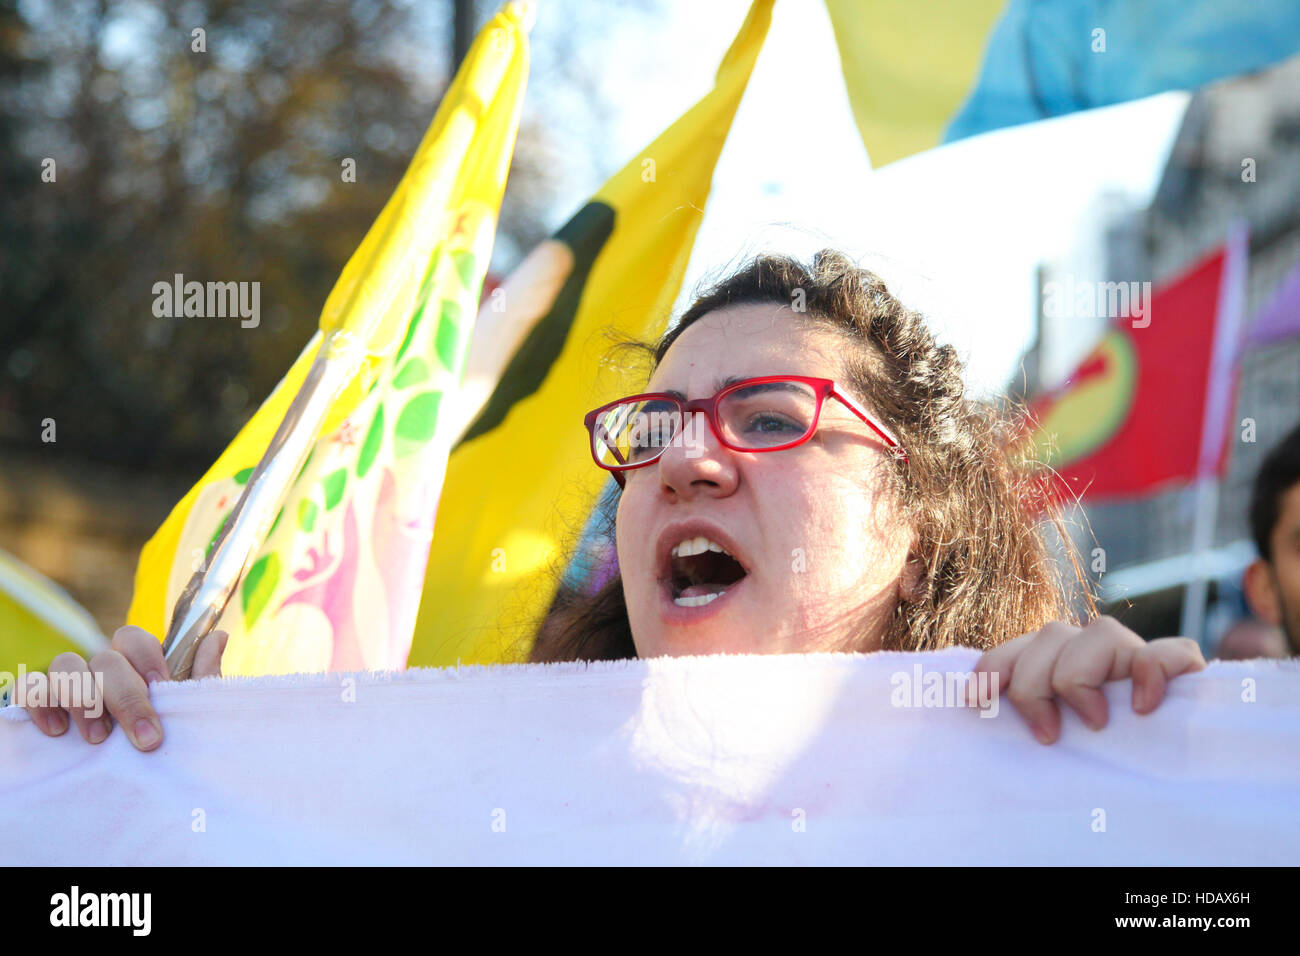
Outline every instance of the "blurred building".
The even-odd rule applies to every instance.
[[[1233,219],[1244,219],[1252,234],[1245,320],[1248,324],[1300,262],[1300,96],[1300,57],[1274,69],[1209,87],[1193,96],[1153,199],[1146,208],[1112,209],[1100,231],[1102,253],[1096,280],[1150,281],[1158,287],[1224,242]],[[1105,550],[1106,571],[1100,575],[1100,594],[1111,612],[1148,638],[1179,633],[1184,586],[1192,575],[1192,538],[1197,496],[1192,488],[1174,488],[1138,501],[1090,505],[1075,534],[1086,555],[1099,545]],[[1245,612],[1240,590],[1241,572],[1255,556],[1247,521],[1252,480],[1264,456],[1300,418],[1300,338],[1246,354],[1242,362],[1234,416],[1230,468],[1219,494],[1213,549],[1202,561],[1211,582],[1206,638],[1210,646]],[[1040,341],[1026,358],[1015,392],[1031,392],[1059,381],[1062,354],[1070,350],[1072,367],[1081,338],[1096,338],[1075,328],[1073,342],[1063,342],[1046,319],[1039,319]],[[1243,419],[1254,420],[1254,441],[1243,440]],[[1193,413],[1170,395],[1169,414]],[[1244,161],[1253,160],[1254,182],[1242,178]],[[1053,266],[1040,269],[1040,285],[1053,277]]]

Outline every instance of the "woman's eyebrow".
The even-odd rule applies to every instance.
[[[736,393],[747,396],[769,391],[786,391],[803,392],[807,390],[807,386],[788,381],[777,381],[754,384]]]
[[[722,380],[715,380],[714,387],[715,393],[731,385],[745,380],[746,376],[738,376],[734,375]],[[678,390],[663,390],[663,394],[668,394],[682,401],[687,401],[686,395]]]

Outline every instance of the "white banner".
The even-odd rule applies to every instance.
[[[166,738],[158,751],[140,754],[117,727],[106,742],[91,747],[71,728],[62,738],[46,738],[17,707],[0,712],[2,854],[10,864],[874,864],[1297,865],[1300,861],[1300,668],[1295,662],[1217,662],[1200,674],[1176,678],[1155,715],[1133,714],[1128,681],[1109,685],[1110,724],[1092,733],[1066,708],[1061,741],[1040,746],[1007,700],[985,684],[980,707],[958,692],[979,655],[963,649],[931,654],[744,656],[197,681],[152,688]]]

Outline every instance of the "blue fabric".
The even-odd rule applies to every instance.
[[[585,593],[591,593],[600,588],[617,569],[617,560],[614,541],[608,533],[613,524],[613,516],[616,511],[621,490],[615,479],[611,475],[602,491],[596,505],[589,515],[574,555],[570,560],[563,578],[563,586]]]
[[[1085,109],[1106,106],[1175,89],[1192,89],[1222,78],[1259,70],[1300,52],[1300,0],[1012,0],[992,34],[976,87],[945,133],[943,142]],[[1105,52],[1093,52],[1095,29],[1105,30]]]

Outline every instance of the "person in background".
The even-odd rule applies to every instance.
[[[1266,624],[1253,616],[1246,616],[1234,623],[1218,642],[1214,656],[1221,660],[1243,660],[1259,658],[1284,658],[1288,656],[1287,643],[1280,629]]]
[[[1268,455],[1255,479],[1250,509],[1250,525],[1259,556],[1245,571],[1244,588],[1247,601],[1256,617],[1267,624],[1280,629],[1285,639],[1285,645],[1277,656],[1300,656],[1300,426],[1296,426]]]

